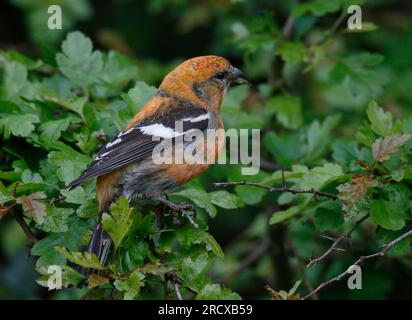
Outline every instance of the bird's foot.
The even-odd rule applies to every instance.
[[[164,198],[160,198],[159,201],[174,211],[174,212],[178,212],[182,214],[195,228],[199,228],[199,225],[194,221],[192,217],[196,212],[195,213],[195,208],[193,204],[185,202],[175,203],[169,200]]]

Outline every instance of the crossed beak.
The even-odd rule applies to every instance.
[[[239,69],[234,67],[231,67],[230,72],[230,80],[232,84],[243,84],[248,83],[243,72]]]

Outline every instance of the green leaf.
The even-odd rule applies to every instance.
[[[220,191],[216,191],[208,193],[208,195],[212,203],[220,207],[227,209],[233,209],[244,206],[243,202],[241,198],[235,195],[223,190],[218,190]]]
[[[372,148],[372,153],[375,160],[382,163],[390,159],[390,154],[397,152],[410,138],[412,136],[404,133],[403,135],[394,135],[388,136],[384,138],[379,138],[373,143]]]
[[[130,274],[128,278],[125,280],[116,280],[114,283],[115,288],[120,291],[125,293],[124,294],[124,300],[132,300],[137,296],[139,295],[140,291],[140,290],[145,284],[143,280],[144,280],[145,276],[142,272],[134,271],[134,272]]]
[[[296,129],[301,126],[303,121],[301,107],[301,102],[299,97],[293,96],[287,94],[283,94],[274,97],[269,100],[267,104],[266,108],[271,111],[272,110],[276,112],[277,121],[282,124],[285,128],[292,129]]]
[[[369,120],[371,123],[371,129],[377,134],[381,136],[385,137],[393,133],[393,121],[392,114],[388,112],[384,112],[383,108],[378,107],[377,103],[373,101],[369,105],[367,109],[367,113]]]
[[[61,265],[65,263],[64,257],[57,253],[54,247],[59,246],[63,246],[71,250],[75,250],[79,248],[82,243],[82,236],[87,232],[89,227],[87,223],[79,219],[70,224],[68,232],[56,234],[51,234],[36,242],[31,250],[31,254],[35,256],[40,256],[36,264],[38,266]]]
[[[338,11],[341,7],[341,0],[312,0],[307,2],[303,3],[296,4],[292,9],[292,13],[295,17],[299,17],[307,13],[310,13],[316,16],[321,16],[330,13]]]
[[[174,192],[170,195],[180,196],[192,201],[196,204],[195,205],[206,210],[206,211],[211,217],[215,217],[217,212],[216,208],[213,204],[207,193],[204,190],[196,188],[187,188],[180,191]]]
[[[116,89],[120,89],[124,86],[131,80],[137,78],[137,66],[128,58],[115,51],[110,51],[104,58],[104,66],[100,77],[105,84],[110,87]]]
[[[275,224],[279,223],[296,215],[302,211],[302,210],[300,206],[293,206],[283,211],[274,212],[271,217],[269,221],[270,224]]]
[[[216,241],[212,235],[208,234],[205,231],[203,238],[202,236],[202,241],[206,244],[215,255],[221,258],[224,258],[224,254],[220,246]]]
[[[62,44],[62,53],[58,53],[56,56],[57,63],[64,75],[77,84],[81,86],[88,86],[97,83],[103,68],[103,61],[101,53],[98,51],[92,51],[93,47],[90,39],[86,37],[79,31],[68,33],[66,40]]]
[[[46,232],[60,233],[68,231],[68,217],[75,211],[70,208],[59,208],[52,206],[47,206],[47,211],[46,209],[47,214],[43,222],[37,224],[38,228]]]
[[[56,120],[48,121],[41,124],[40,129],[42,132],[40,136],[41,140],[57,140],[60,138],[61,132],[67,130],[67,129],[71,123],[75,123],[77,118],[71,117],[65,117],[67,118]]]
[[[39,200],[47,198],[46,197],[46,195],[42,192],[36,192],[26,196],[21,196],[16,199],[16,202],[22,205],[23,209],[31,215],[37,222],[42,223],[44,220],[46,215],[45,204],[41,201]]]
[[[398,202],[387,201],[383,199],[370,200],[370,215],[373,222],[378,225],[385,229],[396,231],[402,229],[405,225],[405,220],[406,216],[403,210],[402,204],[396,203]]]
[[[303,189],[311,189],[320,190],[324,187],[331,182],[336,180],[343,176],[342,167],[338,164],[326,163],[321,167],[314,167],[304,176],[299,185]]]
[[[366,52],[352,55],[345,57],[337,57],[335,66],[330,70],[330,80],[347,87],[353,98],[363,95],[367,99],[374,99],[382,93],[382,87],[387,81],[388,77],[381,69],[376,67],[383,61],[383,56],[378,54],[373,54]]]
[[[332,148],[333,152],[332,156],[334,160],[338,161],[340,164],[345,165],[352,171],[359,169],[360,165],[358,164],[358,160],[368,163],[372,162],[372,158],[371,153],[367,148],[359,148],[357,141],[338,141],[333,144]]]
[[[133,222],[131,214],[132,214],[132,210],[129,206],[128,202],[126,198],[122,196],[114,203],[110,207],[110,215],[106,213],[103,213],[102,220],[103,227],[105,231],[109,234],[113,241],[115,248],[118,248],[126,234],[127,234]]]
[[[27,77],[28,75],[26,67],[22,64],[14,61],[9,62],[0,58],[0,62],[4,62],[5,67],[4,74],[4,79],[3,86],[6,97],[10,99],[18,96],[21,92],[24,87],[27,83]]]
[[[0,131],[5,139],[9,139],[11,135],[22,137],[27,137],[33,132],[35,128],[34,124],[40,121],[37,115],[31,114],[24,114],[20,115],[9,115],[3,116],[0,120]]]
[[[289,63],[293,64],[297,64],[306,61],[309,53],[308,50],[302,42],[298,42],[286,41],[281,44],[281,46],[276,49],[276,53],[280,55],[282,59]]]
[[[48,157],[49,163],[57,167],[57,177],[67,185],[72,181],[77,178],[90,162],[90,157],[89,157],[78,152],[66,145],[57,145],[55,146],[61,150],[59,151],[53,151],[49,153]]]
[[[325,119],[321,125],[317,120],[313,121],[308,129],[307,136],[307,144],[305,147],[306,159],[314,159],[322,155],[327,145],[332,137],[331,131],[336,127],[340,120],[341,116],[337,113],[336,115],[330,116]]]
[[[77,252],[69,251],[67,248],[63,247],[55,247],[54,249],[61,255],[71,262],[76,264],[82,267],[100,270],[104,270],[106,268],[102,266],[101,266],[98,258],[96,255],[86,252]]]
[[[152,97],[156,93],[156,88],[152,86],[147,85],[146,83],[141,81],[137,81],[134,87],[129,90],[127,94],[123,94],[121,95],[124,100],[128,104],[130,113],[134,114],[138,112]]]
[[[241,300],[240,296],[236,293],[232,292],[230,289],[221,287],[221,285],[217,284],[208,284],[196,295],[196,300]]]
[[[84,191],[83,187],[79,186],[74,189],[69,191],[70,190],[64,189],[59,192],[65,197],[65,201],[69,203],[79,204],[83,204],[92,198],[87,196],[85,191]]]

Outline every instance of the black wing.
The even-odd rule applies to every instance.
[[[173,139],[173,135],[181,134],[195,128],[203,131],[207,129],[209,122],[209,113],[205,108],[191,106],[191,107],[184,106],[182,107],[174,108],[169,112],[164,112],[160,115],[153,116],[143,120],[130,129],[121,132],[110,141],[106,146],[101,149],[95,158],[82,173],[80,177],[71,182],[67,187],[71,189],[77,186],[87,180],[113,171],[130,164],[137,163],[142,160],[151,155],[152,151],[158,144],[167,139]],[[178,126],[177,121],[181,121]]]

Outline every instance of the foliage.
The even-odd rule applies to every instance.
[[[112,215],[103,215],[103,227],[114,240],[113,252],[104,268],[94,256],[81,252],[90,238],[97,216],[94,180],[71,191],[64,190],[65,185],[78,176],[101,146],[118,132],[155,92],[154,85],[171,66],[166,65],[155,70],[153,62],[139,63],[115,51],[97,50],[90,39],[78,31],[69,33],[52,59],[33,59],[15,51],[1,51],[0,132],[2,141],[0,176],[0,223],[23,211],[27,223],[38,239],[30,251],[36,258],[35,268],[41,276],[37,283],[44,285],[47,267],[52,264],[63,266],[65,287],[72,285],[85,287],[76,291],[88,298],[109,298],[113,288],[117,299],[163,298],[163,280],[168,279],[169,291],[177,298],[172,283],[177,282],[184,298],[209,299],[226,299],[249,298],[298,299],[320,283],[337,275],[364,254],[379,251],[382,245],[411,229],[412,133],[412,114],[408,107],[412,104],[410,60],[410,30],[402,25],[385,25],[387,18],[373,20],[380,28],[365,28],[364,32],[352,32],[345,27],[347,1],[315,0],[303,3],[289,1],[279,4],[272,2],[233,1],[218,5],[207,1],[156,1],[148,3],[148,13],[174,15],[180,28],[190,33],[213,20],[215,34],[208,50],[243,62],[242,68],[251,79],[252,87],[241,86],[230,90],[223,104],[222,111],[226,128],[260,128],[262,167],[256,176],[241,176],[240,165],[219,165],[170,195],[173,201],[191,201],[196,207],[195,226],[184,216],[175,217],[170,212],[159,218],[152,210],[138,206],[131,209],[123,197],[112,205]],[[407,289],[399,289],[399,275],[410,286],[412,279],[410,265],[411,237],[398,243],[378,265],[371,261],[365,266],[363,291],[334,288],[320,292],[321,297],[368,298],[385,298],[410,294]],[[280,193],[245,185],[238,185],[226,190],[212,188],[216,181],[243,181],[302,190],[315,190],[335,195],[337,199],[309,193]],[[339,253],[333,252],[314,266],[305,267],[312,258],[321,256],[332,244],[321,235],[336,238],[348,233],[353,226],[351,251],[345,240],[340,244],[347,251]],[[102,270],[86,279],[71,267],[71,263]],[[369,13],[370,8],[391,15],[384,5],[361,0],[363,10]],[[396,259],[397,264],[385,264],[390,259]],[[283,28],[289,20],[294,28]],[[22,7],[25,1],[12,1]],[[4,231],[3,242],[7,241],[8,233]],[[355,226],[367,214],[366,220]],[[388,28],[399,30],[391,33]]]

